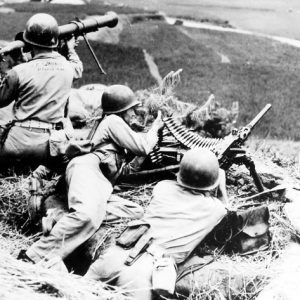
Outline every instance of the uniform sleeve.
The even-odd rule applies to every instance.
[[[8,105],[17,98],[18,90],[18,76],[16,72],[12,69],[13,70],[10,70],[5,74],[0,77],[0,108],[2,108]]]
[[[74,73],[73,77],[75,78],[73,79],[78,79],[82,77],[83,69],[83,65],[78,55],[75,50],[71,49],[70,48],[67,56],[68,60],[71,64],[73,68]]]
[[[154,147],[158,140],[157,131],[151,130],[147,133],[137,133],[133,131],[123,119],[117,116],[111,116],[110,121],[108,125],[108,133],[111,138],[117,145],[130,151],[136,155],[146,156]]]

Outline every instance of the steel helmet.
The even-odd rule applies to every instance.
[[[179,172],[177,176],[177,182],[181,185],[188,188],[203,191],[208,191],[213,189],[217,187],[219,183],[219,164],[216,156],[210,150],[206,149],[198,148],[194,148],[194,149],[187,151],[184,155],[180,163]]]
[[[25,32],[24,30],[23,37],[24,41],[32,45],[44,48],[50,48],[48,49],[56,48],[58,44],[58,40],[59,32],[58,24],[55,18],[48,14],[43,13],[39,13],[32,16],[27,22]]]
[[[130,108],[140,104],[140,103],[136,98],[133,92],[129,87],[122,85],[112,85],[107,88],[103,93],[102,98],[102,105],[103,113],[108,114],[124,112]]]

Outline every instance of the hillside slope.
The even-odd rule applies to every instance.
[[[107,84],[118,83],[127,84],[135,90],[151,87],[155,84],[155,79],[151,76],[143,54],[143,48],[152,56],[162,77],[172,70],[183,68],[182,83],[176,93],[181,100],[202,105],[211,91],[216,95],[216,99],[226,106],[235,101],[239,101],[240,105],[239,125],[243,125],[253,118],[266,103],[271,103],[274,107],[255,130],[255,134],[265,137],[292,139],[300,140],[300,123],[298,119],[300,87],[298,83],[300,79],[298,56],[300,55],[300,49],[264,38],[238,34],[187,28],[169,25],[162,21],[153,21],[142,17],[132,22],[132,14],[141,14],[141,10],[124,7],[101,5],[87,5],[82,7],[63,5],[55,5],[39,3],[9,5],[17,11],[0,18],[0,27],[8,29],[0,33],[0,39],[12,39],[14,33],[22,29],[26,21],[32,12],[49,12],[54,14],[62,24],[72,19],[77,15],[82,18],[88,15],[97,14],[102,14],[107,11],[114,10],[120,14],[129,16],[120,21],[122,27],[118,44],[109,44],[98,41],[92,41],[96,53],[108,74],[107,76],[100,76],[95,63],[82,41],[78,51],[84,63],[85,70],[82,78],[74,85],[78,86],[88,83],[103,83]]]
[[[240,124],[247,122],[267,103],[271,103],[273,107],[272,113],[268,114],[257,132],[263,135],[267,134],[279,138],[300,138],[298,116],[300,88],[298,84],[299,80],[299,63],[297,58],[300,54],[300,49],[289,46],[264,38],[238,34],[186,28],[148,22],[147,24],[134,24],[129,30],[123,29],[121,43],[144,48],[153,55],[161,73],[165,74],[170,70],[183,69],[182,83],[177,93],[181,100],[202,104],[207,97],[209,91],[213,92],[220,101],[227,105],[238,100],[240,104]],[[228,58],[228,62],[222,62],[222,55]],[[141,38],[143,34],[147,34],[147,40]]]

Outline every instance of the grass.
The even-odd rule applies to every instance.
[[[129,28],[124,29],[121,36],[123,44],[145,48],[154,58],[156,63],[159,67],[160,72],[164,75],[171,70],[183,68],[182,82],[177,94],[180,99],[185,101],[202,104],[211,90],[225,107],[234,101],[239,101],[240,108],[239,125],[249,122],[267,103],[273,104],[273,109],[263,120],[255,132],[261,136],[268,135],[275,138],[286,138],[299,139],[299,124],[297,115],[300,91],[299,84],[299,63],[297,58],[300,53],[299,49],[281,44],[267,39],[231,33],[225,33],[194,29],[184,29],[184,32],[173,26],[148,22],[147,24],[135,24]],[[231,60],[229,64],[222,63],[218,53],[226,55]],[[141,35],[147,33],[149,43],[142,39]]]
[[[142,50],[146,49],[158,66],[161,76],[164,76],[172,70],[183,68],[182,82],[176,93],[180,100],[194,103],[200,106],[207,98],[210,92],[214,93],[223,106],[230,106],[233,101],[239,101],[240,105],[239,125],[244,125],[252,119],[263,107],[267,103],[271,103],[273,107],[272,111],[267,114],[254,132],[261,137],[266,137],[299,140],[300,134],[298,117],[300,89],[299,85],[300,77],[299,49],[264,38],[231,33],[218,32],[206,30],[182,28],[165,24],[161,22],[147,20],[132,24],[124,22],[119,45],[104,44],[100,42],[93,42],[96,53],[108,74],[107,76],[100,76],[96,65],[82,42],[78,51],[84,62],[85,71],[82,78],[75,85],[98,82],[107,84],[116,83],[127,84],[135,90],[151,87],[156,82],[151,76],[145,62]],[[32,3],[9,5],[16,9],[17,13],[5,15],[5,18],[0,18],[0,27],[8,29],[0,32],[0,39],[11,39],[15,33],[23,29],[26,21],[33,12],[49,12],[56,16],[61,24],[66,23],[77,15],[81,17],[91,14],[102,14],[109,10],[114,10],[118,13],[126,14],[142,12],[140,10],[127,7],[112,7],[104,5],[92,4],[84,6],[56,5],[32,2]],[[220,54],[228,57],[230,63],[221,63]]]
[[[56,17],[60,15],[59,14],[67,16],[72,16],[95,15],[100,15],[104,14],[108,11],[114,11],[119,14],[125,14],[140,13],[144,11],[141,9],[131,7],[105,4],[104,1],[96,3],[92,3],[84,5],[79,5],[57,4],[46,3],[36,2],[8,4],[5,4],[5,6],[10,7],[14,9],[18,12],[24,12],[33,14],[42,12],[51,14]]]
[[[27,207],[27,200],[29,193],[27,189],[27,185],[26,178],[22,176],[11,176],[11,177],[0,178],[0,183],[1,191],[0,195],[1,201],[0,218],[2,222],[11,226],[16,229],[21,230],[26,224],[28,220]]]
[[[104,300],[108,299],[125,300],[126,298],[122,293],[121,289],[110,287],[108,287],[105,283],[90,281],[72,274],[52,271],[44,268],[17,260],[1,251],[0,282],[1,287],[0,296],[1,299],[19,299],[20,297],[23,299],[40,299],[50,300],[54,298],[52,297],[72,300],[89,299],[99,299]]]
[[[104,299],[123,299],[122,291],[105,289],[105,285],[96,284],[82,280],[72,275],[57,275],[50,271],[40,269],[36,266],[25,264],[14,259],[18,253],[20,249],[28,248],[40,235],[37,228],[29,230],[28,215],[26,208],[26,200],[28,196],[26,185],[26,177],[10,176],[12,177],[1,178],[0,183],[2,190],[0,208],[0,254],[2,258],[2,263],[0,267],[0,280],[1,288],[0,297],[8,299],[17,293],[27,298],[36,299],[48,299],[53,296],[71,299],[80,299],[84,296],[88,299],[100,296]],[[295,232],[291,225],[285,220],[282,208],[284,203],[273,194],[267,201],[271,212],[271,230],[273,237],[269,250],[251,256],[229,255],[218,255],[218,252],[214,252],[215,263],[196,273],[192,280],[188,277],[188,284],[187,289],[192,292],[191,299],[212,299],[217,295],[226,295],[232,299],[241,299],[248,300],[253,299],[278,273],[272,269],[277,263],[277,257],[281,255]],[[227,173],[231,180],[228,182],[229,194],[232,199],[230,208],[236,208],[241,205],[249,204],[248,202],[242,203],[236,196],[243,197],[253,192],[253,182],[247,173],[237,170]],[[152,191],[154,184],[135,184],[134,185],[122,184],[123,190],[119,191],[118,195],[139,204],[145,209],[151,200]],[[94,246],[93,256],[97,257],[109,244],[116,234],[120,233],[126,224],[127,220],[123,220],[120,224],[103,226],[97,235],[97,242]],[[273,141],[262,146],[260,142],[252,138],[249,143],[255,153],[264,156],[266,161],[272,151],[278,151]],[[90,258],[86,256],[84,252],[79,251],[81,260],[86,263]],[[161,97],[162,102],[169,99],[170,95],[168,94]],[[80,265],[73,268],[77,273],[82,271]],[[283,151],[291,150],[291,146],[287,143]]]
[[[18,253],[19,253],[20,249],[25,249],[29,247],[32,243],[32,238],[21,233],[19,228],[12,228],[18,226],[17,224],[13,225],[8,225],[1,217],[0,228],[1,232],[0,237],[0,250],[3,254],[5,252],[8,254],[14,256],[12,257],[17,257]],[[15,205],[13,209],[17,210],[17,205]],[[2,206],[2,210],[3,212],[3,208]]]
[[[80,19],[90,15],[103,15],[112,10],[118,14],[124,14],[143,13],[142,9],[101,4],[73,5],[43,3],[39,2],[27,2],[25,3],[14,3],[8,4],[6,3],[4,7],[9,7],[14,9],[16,13],[4,14],[0,14],[0,20],[1,28],[5,28],[7,30],[2,30],[0,34],[0,39],[7,40],[13,40],[15,34],[20,31],[24,30],[27,21],[34,13],[49,13],[55,17],[60,25],[68,23],[77,17]]]
[[[141,48],[133,47],[127,47],[120,45],[105,44],[98,42],[90,42],[99,60],[107,75],[100,75],[95,63],[87,47],[83,44],[83,40],[81,44],[78,48],[78,54],[82,59],[84,66],[84,71],[83,76],[80,80],[76,81],[75,86],[79,86],[91,83],[114,84],[124,84],[129,86],[134,90],[143,89],[155,84],[155,81],[150,74],[146,63],[144,59],[144,55]]]
[[[292,140],[284,140],[268,139],[262,140],[259,138],[254,136],[249,139],[247,146],[251,154],[252,153],[258,153],[262,156],[281,166],[289,169],[294,175],[299,176],[300,174],[300,157],[299,155],[300,143]]]
[[[148,87],[155,84],[155,81],[150,74],[144,58],[143,52],[141,48],[110,44],[106,44],[99,42],[90,42],[99,60],[107,74],[106,76],[100,75],[97,66],[84,42],[82,40],[78,48],[78,53],[84,64],[84,69],[83,78],[75,82],[75,88],[85,84],[94,83],[112,84],[116,83],[128,85],[135,90]],[[83,18],[88,15],[102,15],[112,9],[118,13],[124,14],[141,12],[141,10],[124,7],[113,7],[102,5],[90,5],[84,6],[62,5],[39,3],[27,3],[25,4],[16,4],[8,6],[15,8],[17,13],[5,15],[5,18],[0,18],[0,27],[8,29],[0,32],[0,39],[7,40],[12,40],[15,33],[23,30],[27,21],[33,13],[40,12],[45,12],[53,14],[61,24],[66,24],[76,16]]]
[[[24,201],[27,195],[24,185],[25,178],[20,177],[15,179],[3,178],[1,182],[6,188],[6,198],[12,200],[8,211],[4,200],[0,204],[0,227],[1,231],[0,238],[0,252],[2,259],[0,270],[1,293],[5,299],[10,299],[8,295],[12,297],[16,293],[26,296],[30,294],[33,299],[41,299],[37,297],[59,296],[71,299],[81,299],[82,293],[90,297],[101,294],[104,299],[123,296],[116,291],[110,294],[106,291],[101,292],[102,286],[80,281],[77,277],[60,275],[58,280],[55,274],[15,260],[9,254],[16,256],[19,250],[28,247],[37,237],[33,235],[24,236],[20,232],[26,223],[27,215],[26,210],[20,209],[20,206],[25,207]],[[276,198],[267,198],[271,213],[271,222],[272,242],[268,251],[259,252],[254,255],[243,256],[237,255],[219,255],[215,251],[215,262],[205,270],[209,270],[211,276],[204,276],[202,272],[196,273],[192,281],[194,299],[209,299],[215,295],[227,293],[233,299],[239,299],[250,300],[277,275],[276,269],[277,259],[284,251],[295,231],[285,218],[282,209],[284,203]],[[135,202],[146,208],[150,201],[153,184],[145,185],[123,185],[124,191],[119,192],[118,195]],[[120,224],[104,227],[102,238],[97,245],[97,255],[105,248],[109,238],[123,228],[126,222],[125,220]],[[236,195],[236,191],[239,191],[239,197],[243,197],[245,182],[249,185],[248,179],[243,183],[233,179],[228,187],[231,196]],[[233,208],[242,204],[235,198],[231,204]],[[18,218],[14,218],[13,212],[20,212]],[[244,177],[241,172],[237,172],[239,178]],[[4,212],[6,216],[11,218],[3,218]],[[77,287],[71,289],[72,285]]]

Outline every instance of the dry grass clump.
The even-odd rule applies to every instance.
[[[180,75],[183,69],[180,69],[175,72],[173,71],[170,72],[164,77],[160,86],[154,87],[151,89],[143,91],[147,93],[139,92],[138,91],[138,95],[141,101],[150,114],[157,114],[158,109],[162,111],[163,116],[169,116],[174,114],[179,115],[188,110],[196,106],[190,104],[179,101],[175,95],[174,89],[178,86],[181,81]]]
[[[145,90],[141,90],[136,92],[137,97],[142,104],[142,107],[137,110],[137,114],[139,118],[141,123],[145,126],[151,124],[156,117],[159,110],[162,112],[162,117],[177,116],[181,116],[189,112],[195,108],[195,106],[190,104],[179,101],[171,90],[166,94],[161,94],[160,88],[152,88]]]
[[[32,240],[36,237],[34,236],[26,236],[22,234],[8,225],[3,222],[0,222],[0,252],[4,251],[14,256],[15,258],[20,250],[21,249],[25,249],[32,244]]]
[[[1,289],[0,294],[0,299],[49,299],[58,298],[74,300],[91,299],[118,299],[122,300],[127,298],[122,293],[121,289],[109,287],[104,283],[91,281],[85,279],[68,273],[57,272],[50,270],[41,268],[38,266],[16,260],[6,253],[1,251],[0,282]]]
[[[170,72],[164,77],[160,86],[156,86],[147,90],[137,91],[137,97],[142,104],[142,108],[139,112],[139,115],[144,118],[144,125],[151,123],[156,116],[158,111],[161,111],[163,117],[176,116],[181,116],[186,115],[197,108],[195,105],[179,101],[175,95],[175,89],[181,81],[180,75],[183,69],[178,69],[176,72],[172,71]]]
[[[153,182],[151,183],[138,185],[138,184],[129,184],[124,183],[119,186],[120,190],[118,194],[121,197],[127,199],[136,203],[143,207],[145,210],[146,208],[150,202],[153,188],[157,182]]]
[[[178,118],[182,124],[204,136],[219,137],[219,138],[229,134],[231,129],[237,120],[239,109],[238,102],[234,102],[230,109],[223,108],[212,93],[205,102],[201,106],[180,101],[179,101],[175,95],[175,89],[181,81],[180,76],[182,69],[175,71],[177,72],[172,71],[165,76],[161,85],[147,90],[137,91],[137,96],[142,105],[142,106],[137,112],[140,122],[145,126],[150,124],[157,115],[157,113],[160,109],[163,117],[168,117],[172,116]]]
[[[275,256],[272,258],[271,252],[261,252],[248,256],[242,256],[238,254],[230,255],[220,254],[215,252],[212,262],[201,269],[191,274],[187,275],[184,279],[179,282],[178,291],[186,294],[187,289],[190,293],[188,299],[210,300],[213,299],[230,299],[247,300],[254,299],[269,282],[276,273],[271,269],[276,260]]]
[[[0,219],[1,221],[10,225],[14,228],[25,229],[28,219],[27,204],[27,200],[29,196],[27,179],[22,176],[18,176],[14,175],[14,176],[4,178],[0,178]]]
[[[193,281],[191,282],[193,286],[193,291],[188,299],[206,300],[217,299],[224,300],[224,299],[247,300],[254,299],[268,283],[271,276],[264,264],[246,260],[238,256],[236,258],[223,256],[221,259],[216,261],[205,270],[206,274],[202,274],[201,278],[196,273]]]

